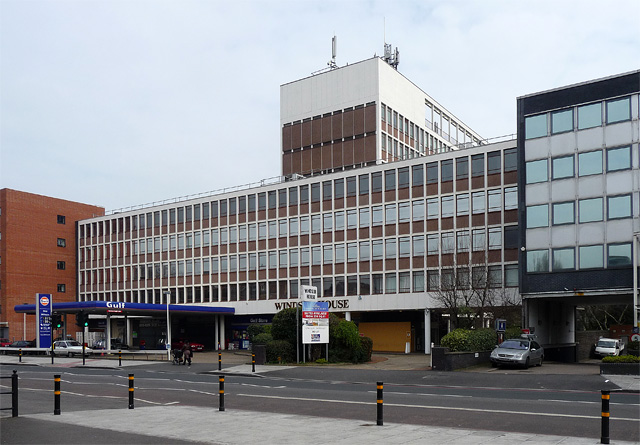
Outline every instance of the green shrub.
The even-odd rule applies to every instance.
[[[274,340],[271,334],[267,333],[260,333],[255,336],[252,341],[252,345],[266,345],[270,342]]]
[[[360,354],[358,362],[362,363],[371,361],[371,358],[373,346],[373,340],[369,337],[360,337],[360,350],[359,354]]]
[[[269,325],[252,323],[247,327],[247,331],[249,339],[252,343],[256,343],[254,339],[257,335],[262,334],[270,334],[271,330],[271,326]]]
[[[324,364],[328,363],[326,359],[322,358],[320,358],[316,360],[315,363],[320,364]]]
[[[505,334],[505,339],[518,338],[522,335],[522,331],[521,327],[517,326],[515,327],[510,327],[506,329]]]
[[[486,329],[471,330],[463,329],[457,329],[444,336],[441,341],[441,345],[450,349],[451,352],[466,352],[485,351],[493,349],[497,340],[496,332],[492,329],[488,328]]]
[[[640,357],[635,356],[631,355],[623,355],[621,356],[609,356],[605,357],[602,359],[602,363],[640,363]]]
[[[296,359],[295,352],[295,348],[292,344],[285,340],[273,340],[266,344],[266,358],[267,362],[274,363],[293,363]]]
[[[296,332],[296,312],[297,312],[298,322],[297,324],[300,332],[302,324],[301,318],[302,312],[301,310],[296,311],[296,308],[286,308],[274,315],[271,328],[271,334],[274,340],[284,340],[288,341],[295,346],[297,337]]]

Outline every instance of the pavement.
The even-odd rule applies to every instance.
[[[175,405],[142,407],[133,410],[119,409],[97,410],[91,412],[91,427],[87,426],[87,412],[65,412],[56,416],[50,413],[23,415],[17,418],[8,418],[3,413],[0,443],[114,443],[169,443],[182,444],[195,443],[241,445],[256,443],[293,444],[311,442],[361,444],[381,443],[390,444],[434,443],[479,444],[596,444],[598,439],[535,434],[389,423],[379,426],[375,422],[251,411],[233,410],[220,411],[216,408]],[[192,370],[207,369],[212,373],[248,375],[259,377],[289,367],[272,365],[256,365],[253,373],[250,354],[226,351],[221,354],[223,366],[222,372],[217,369],[218,353],[195,353]],[[324,365],[363,369],[410,370],[429,370],[429,357],[421,354],[375,354],[371,362],[359,365]],[[169,366],[168,361],[121,360],[100,357],[87,359],[83,367],[81,358],[56,358],[54,366],[64,368],[81,367],[107,369],[133,369],[141,365]],[[546,362],[542,368],[530,368],[542,372],[562,374],[599,374],[599,367],[592,364],[566,364]],[[51,357],[23,356],[21,364],[15,356],[2,355],[0,359],[3,368],[26,366],[51,366]],[[625,391],[640,392],[640,376],[601,376]],[[475,368],[461,372],[496,372],[488,366]],[[24,436],[25,427],[34,433],[28,438]],[[612,439],[611,443],[623,444],[632,443]],[[55,428],[59,424],[64,424],[64,428]],[[47,432],[38,436],[37,431]],[[61,434],[58,442],[55,434]]]

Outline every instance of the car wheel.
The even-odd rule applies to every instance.
[[[71,358],[72,356],[73,358],[73,353],[69,352],[68,352],[67,356]]]
[[[497,368],[497,364],[495,362],[491,362],[491,367],[493,368]]]
[[[528,356],[527,358],[524,365],[524,369],[528,369],[530,366],[530,359]]]
[[[542,366],[543,361],[544,357],[545,356],[541,356],[540,359],[539,364],[538,362],[537,366]]]

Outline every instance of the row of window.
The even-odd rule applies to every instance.
[[[604,168],[608,172],[612,172],[631,169],[632,165],[631,150],[631,146],[618,147],[605,149],[606,157],[602,155],[604,151],[600,150],[579,153],[577,157],[577,166],[574,155],[556,157],[552,158],[550,164],[547,158],[538,160],[528,161],[526,164],[526,184],[545,182],[550,178],[553,180],[570,178],[575,177],[577,168],[577,173],[579,177],[591,175],[602,174]],[[606,166],[603,167],[603,160],[606,159]],[[552,168],[549,173],[549,166]]]
[[[486,153],[486,164],[484,153],[468,156],[395,169],[303,185],[197,204],[165,210],[143,213],[129,217],[88,224],[80,226],[80,237],[102,236],[106,233],[120,233],[141,228],[151,228],[212,218],[225,217],[260,210],[274,209],[297,205],[368,194],[430,184],[437,184],[440,177],[442,182],[454,180],[454,164],[456,179],[484,176],[485,170],[489,175],[517,170],[517,159],[516,148],[501,151]]]
[[[611,124],[631,120],[631,96],[626,97],[597,102],[526,117],[525,122],[525,138],[530,139],[567,132],[597,127],[604,123]]]
[[[527,229],[549,226],[551,215],[551,224],[555,225],[574,224],[575,222],[584,223],[603,221],[605,213],[608,220],[628,218],[632,217],[632,194],[609,196],[605,198],[601,197],[585,199],[579,199],[577,202],[573,201],[527,206],[526,213],[527,217],[526,222]],[[606,210],[604,205],[606,201]],[[576,216],[576,207],[578,211]]]
[[[248,271],[315,265],[328,265],[349,262],[416,257],[424,257],[425,253],[429,255],[460,253],[472,251],[500,250],[503,246],[507,249],[517,247],[517,226],[507,226],[476,229],[445,232],[441,234],[419,235],[354,242],[331,244],[321,246],[305,247],[216,256],[199,259],[143,264],[139,266],[139,274],[134,273],[133,279],[156,278]],[[85,269],[82,263],[81,258],[81,269]]]
[[[550,267],[553,271],[573,270],[578,269],[601,269],[605,267],[605,245],[601,245],[578,246],[578,248],[571,247],[551,249],[551,256],[548,249],[527,251],[526,260],[526,268],[527,272],[549,272]],[[606,266],[610,268],[623,266],[626,267],[632,265],[632,247],[631,243],[606,244]]]
[[[260,240],[345,230],[419,221],[457,216],[465,216],[471,214],[483,214],[487,212],[498,212],[502,210],[514,210],[518,208],[517,187],[508,187],[503,190],[499,188],[467,193],[402,202],[333,212],[237,225],[183,234],[151,238],[140,240],[140,253],[179,249]],[[134,240],[134,247],[138,243]]]
[[[300,284],[317,286],[319,297],[332,297],[366,295],[391,294],[445,290],[452,288],[465,289],[488,287],[492,288],[517,287],[518,283],[517,264],[508,264],[504,266],[496,266],[433,270],[423,271],[379,273],[318,278],[252,282],[246,283],[198,286],[174,289],[171,290],[171,302],[176,304],[187,303],[202,303],[226,301],[250,301],[270,299],[297,299]],[[160,291],[141,290],[138,295],[141,302],[163,304]]]

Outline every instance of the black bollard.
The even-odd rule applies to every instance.
[[[383,424],[383,382],[377,382],[377,425],[382,426]]]
[[[252,372],[255,372],[255,355],[256,354],[252,353]]]
[[[122,351],[120,349],[119,351],[119,366],[121,366],[122,355]]]
[[[222,359],[221,352],[219,352],[218,355],[218,370],[219,370],[223,369],[221,368],[222,364]]]
[[[22,350],[20,347],[19,352],[19,362],[22,362]]]
[[[61,375],[54,375],[54,415],[60,415],[61,413],[60,405],[61,389]]]
[[[609,429],[609,420],[610,414],[609,410],[610,390],[601,390],[602,405],[601,422],[601,444],[610,444]]]
[[[134,374],[129,374],[129,409],[134,409]]]
[[[224,402],[224,376],[219,376],[219,411],[225,411]]]
[[[12,417],[18,417],[18,378],[17,371],[13,369],[12,380]]]

